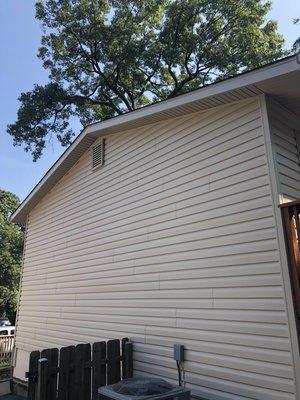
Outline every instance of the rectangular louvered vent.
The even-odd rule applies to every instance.
[[[103,138],[100,143],[93,147],[92,156],[92,168],[94,169],[100,166],[104,165],[104,145],[105,143]]]

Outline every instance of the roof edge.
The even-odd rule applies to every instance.
[[[158,102],[118,116],[99,122],[94,123],[85,127],[69,147],[65,151],[45,174],[20,205],[15,212],[11,215],[10,220],[15,223],[24,223],[27,216],[35,204],[30,208],[30,203],[33,202],[34,198],[45,185],[51,176],[63,165],[66,160],[82,141],[88,136],[100,135],[102,131],[113,127],[122,126],[158,113],[195,102],[195,101],[218,95],[245,86],[250,85],[294,71],[300,70],[300,55],[296,54],[250,71],[247,71],[238,75],[200,88],[193,91],[173,98]]]
[[[157,102],[126,113],[121,115],[116,116],[110,119],[88,125],[85,129],[90,133],[128,122],[170,109],[212,96],[214,96],[244,86],[250,85],[255,83],[300,69],[300,56],[298,61],[297,55],[290,56],[250,71],[247,71],[237,75],[199,88],[187,93],[179,95],[173,98]]]

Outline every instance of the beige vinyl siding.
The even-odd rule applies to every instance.
[[[105,166],[97,171],[91,170],[91,152],[87,151],[78,162],[42,200],[29,216],[17,336],[17,353],[15,376],[22,378],[25,371],[24,354],[34,349],[127,336],[134,341],[134,366],[136,374],[155,374],[175,381],[177,375],[172,356],[173,343],[182,343],[186,346],[185,380],[195,394],[210,399],[226,399],[293,400],[295,396],[290,342],[264,142],[259,101],[255,98],[116,134],[106,137]]]
[[[300,119],[274,101],[268,101],[268,109],[271,138],[273,142],[274,150],[274,155],[277,169],[279,185],[280,202],[300,199]]]

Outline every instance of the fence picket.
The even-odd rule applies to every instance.
[[[48,400],[49,396],[48,394],[49,380],[49,362],[47,358],[40,358],[38,361],[38,376],[37,397],[38,400]]]
[[[27,399],[30,400],[35,400],[36,394],[36,386],[38,370],[38,361],[40,358],[40,351],[34,351],[30,353],[29,364],[28,378],[28,382]]]
[[[122,379],[124,379],[126,378],[126,374],[125,357],[125,346],[128,341],[129,343],[129,339],[126,337],[127,338],[122,338],[121,342],[122,358],[122,369],[121,367],[122,373]]]
[[[59,371],[58,394],[58,400],[70,400],[74,398],[75,394],[75,381],[74,372],[75,350],[75,346],[67,346],[69,347],[64,347],[60,349],[59,363]]]
[[[123,379],[130,378],[133,376],[133,364],[132,353],[133,351],[132,344],[126,337],[124,341],[124,339],[122,339],[122,375]]]
[[[92,379],[92,400],[98,400],[98,388],[106,385],[106,342],[98,342],[93,344],[92,351],[93,356]]]
[[[116,339],[114,340],[109,340],[107,343],[107,384],[109,385],[117,382],[120,381],[121,377],[120,370],[120,341]]]
[[[47,400],[51,400],[56,398],[57,390],[57,379],[58,371],[57,373],[58,361],[58,350],[57,348],[53,348],[51,349],[46,349],[41,352],[41,356],[42,358],[46,358],[48,361],[47,380],[46,384],[47,384],[46,396]]]
[[[75,400],[90,400],[91,382],[91,348],[90,344],[78,344],[75,349],[75,391],[76,389],[75,396]]]

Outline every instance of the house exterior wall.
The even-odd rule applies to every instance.
[[[183,343],[186,349],[185,380],[196,396],[222,400],[228,399],[295,400],[295,385],[290,333],[281,267],[259,97],[109,136],[106,140],[106,164],[94,172],[91,168],[91,151],[86,152],[79,161],[43,199],[29,215],[19,311],[17,324],[15,377],[23,380],[27,367],[29,352],[35,349],[128,336],[134,341],[134,373],[159,375],[175,382],[177,376],[172,354],[173,343]]]
[[[282,203],[288,201],[300,199],[300,119],[298,118],[273,100],[269,99],[267,105],[271,137],[273,148],[276,170],[277,168],[279,202]]]

